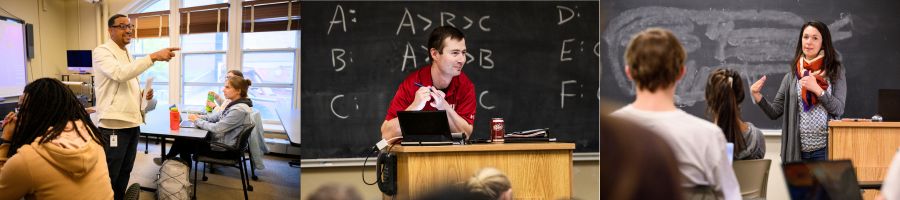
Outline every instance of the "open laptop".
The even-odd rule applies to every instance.
[[[180,127],[185,128],[196,128],[196,126],[193,122],[186,120],[185,121],[181,121],[180,126]]]
[[[453,144],[447,117],[446,111],[398,111],[397,113],[399,123],[403,137],[401,144],[404,145],[448,145]]]
[[[192,122],[188,120],[188,115],[190,114],[184,113],[180,113],[181,120],[182,120],[179,125],[182,128],[196,128],[196,125]]]
[[[860,186],[852,164],[850,160],[830,160],[826,161],[805,161],[782,164],[783,171],[791,199],[798,200],[826,200],[830,199],[851,200],[861,200]]]
[[[883,117],[883,121],[900,121],[900,89],[879,89],[878,100],[878,104],[877,113]]]

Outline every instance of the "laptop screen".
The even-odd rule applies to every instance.
[[[446,111],[398,111],[397,115],[403,138],[403,142],[437,142],[452,141]]]
[[[882,116],[884,121],[900,121],[900,89],[879,89],[878,100],[878,106],[877,110],[878,114]]]
[[[858,182],[854,169],[850,160],[830,160],[828,161],[814,161],[787,163],[782,165],[785,178],[791,198],[797,200],[827,200],[831,199],[850,200],[861,200],[860,188]]]

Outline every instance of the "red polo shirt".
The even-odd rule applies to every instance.
[[[470,124],[474,124],[476,106],[474,85],[470,80],[465,73],[460,73],[460,75],[453,77],[448,87],[442,90],[446,94],[445,99],[458,114]],[[403,111],[415,100],[414,96],[419,87],[415,83],[419,83],[425,86],[433,86],[433,81],[431,75],[431,65],[427,65],[413,72],[405,78],[398,88],[395,95],[390,104],[385,120],[390,120],[397,117],[397,111]],[[424,111],[438,110],[429,104],[435,100],[431,99],[424,107]]]

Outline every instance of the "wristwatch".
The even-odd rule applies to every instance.
[[[819,96],[821,97],[825,95],[826,93],[826,92],[824,89],[820,94]]]

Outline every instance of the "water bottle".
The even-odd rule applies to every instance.
[[[209,103],[214,101],[215,99],[214,94],[211,92],[208,93],[207,102],[205,108],[207,113],[211,113],[213,109],[209,104]]]

